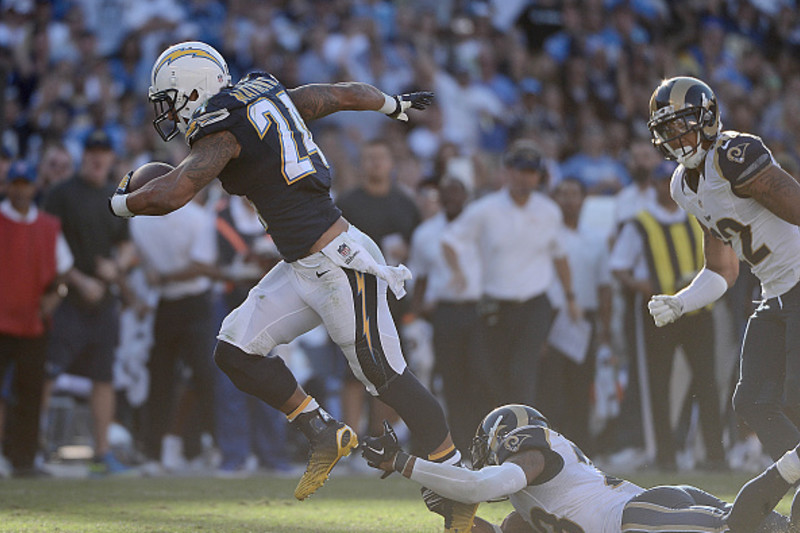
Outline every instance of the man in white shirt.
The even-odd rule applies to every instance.
[[[463,279],[456,280],[448,264],[442,244],[442,234],[459,216],[468,200],[468,190],[463,182],[451,176],[444,176],[439,185],[439,194],[442,210],[436,215],[419,225],[412,236],[409,267],[414,275],[415,285],[412,305],[415,313],[428,317],[432,323],[436,371],[441,375],[449,422],[455,445],[462,450],[468,449],[474,429],[481,414],[492,406],[498,388],[486,377],[491,375],[489,353],[486,343],[486,332],[478,312],[478,303],[481,297],[481,275],[478,249],[474,242],[460,242],[457,247],[458,255],[453,260],[458,262]],[[465,390],[472,391],[464,396]]]
[[[586,187],[579,179],[568,177],[559,182],[551,195],[561,209],[564,219],[565,229],[562,243],[569,262],[576,302],[584,314],[580,322],[563,321],[568,312],[561,283],[553,283],[548,293],[558,314],[550,335],[548,348],[540,366],[541,401],[538,405],[549,413],[551,419],[580,446],[586,450],[590,449],[589,423],[591,387],[595,373],[595,353],[599,345],[608,345],[610,341],[611,295],[611,276],[608,260],[609,253],[605,238],[591,228],[579,224],[582,207],[586,196]],[[572,337],[574,349],[560,342],[559,336]]]
[[[482,276],[482,313],[489,329],[489,344],[493,349],[492,359],[496,382],[505,384],[499,402],[533,403],[536,398],[536,380],[539,357],[551,324],[552,308],[546,292],[557,274],[564,288],[570,317],[575,320],[581,315],[575,300],[568,261],[561,245],[564,229],[560,208],[548,197],[539,191],[546,175],[543,158],[537,146],[527,139],[514,142],[503,158],[508,180],[505,187],[474,202],[448,227],[443,236],[446,257],[456,280],[464,277],[459,262],[454,260],[459,243],[473,243],[478,247]]]
[[[159,297],[154,324],[154,342],[149,357],[150,390],[145,409],[147,421],[144,442],[144,452],[150,461],[161,462],[168,469],[180,468],[184,453],[183,442],[178,438],[173,412],[176,401],[176,392],[182,385],[178,362],[183,363],[192,370],[190,390],[194,391],[197,402],[196,411],[190,414],[205,422],[213,419],[212,396],[213,386],[212,359],[215,324],[211,293],[212,281],[210,276],[216,273],[217,244],[214,217],[197,202],[191,202],[180,209],[161,217],[137,217],[130,220],[130,233],[142,260],[148,279],[158,291]],[[188,458],[201,452],[198,435],[186,442],[185,454]]]

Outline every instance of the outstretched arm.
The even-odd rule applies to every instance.
[[[384,93],[370,84],[358,82],[346,82],[333,84],[308,84],[287,91],[290,97],[304,120],[309,121],[321,118],[338,111],[351,110],[379,110],[385,103]]]
[[[387,95],[372,85],[360,82],[343,82],[332,84],[308,84],[287,91],[290,97],[304,120],[310,121],[324,117],[335,112],[348,110],[361,111],[378,111],[405,122],[408,118],[405,112],[409,108],[424,109],[432,102],[433,94],[429,92],[419,92],[393,96]]]
[[[537,449],[524,450],[511,456],[501,465],[486,466],[478,470],[469,470],[465,468],[425,460],[409,454],[402,450],[390,425],[384,421],[385,433],[379,437],[367,437],[362,445],[362,455],[372,467],[377,468],[389,473],[396,471],[441,496],[463,503],[471,504],[492,500],[513,494],[523,489],[543,472],[545,465],[544,453]]]

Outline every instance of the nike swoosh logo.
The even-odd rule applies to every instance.
[[[319,278],[320,278],[329,272],[329,270],[325,270],[327,271],[320,272],[316,272],[316,276]]]

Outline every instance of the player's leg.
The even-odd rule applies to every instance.
[[[723,531],[725,524],[725,511],[712,506],[697,505],[692,495],[681,487],[675,486],[660,486],[648,490],[630,500],[625,506],[622,517],[622,533],[644,533],[660,531]]]
[[[782,310],[784,318],[786,343],[785,348],[786,352],[786,369],[784,411],[795,427],[800,428],[800,284],[781,297]]]
[[[800,431],[787,417],[783,410],[783,396],[786,364],[785,335],[784,323],[779,314],[781,310],[772,308],[775,299],[771,299],[767,305],[763,304],[749,320],[742,346],[740,376],[733,399],[734,410],[758,436],[764,448],[775,461],[788,450],[793,448],[800,440]]]
[[[93,473],[121,473],[129,469],[113,455],[108,438],[108,431],[116,414],[116,396],[113,386],[113,367],[116,349],[119,339],[119,312],[115,303],[110,303],[85,316],[84,326],[91,332],[91,339],[84,354],[89,364],[85,375],[92,380],[92,388],[89,401],[93,425],[93,433],[95,440],[95,460],[92,466]]]
[[[387,283],[373,275],[338,267],[321,253],[292,264],[297,275],[293,279],[304,298],[320,315],[332,339],[342,350],[354,375],[363,383],[368,392],[394,409],[407,425],[423,456],[430,460],[455,464],[460,463],[460,453],[454,446],[443,411],[437,400],[407,368],[401,349],[399,337],[386,300]],[[453,531],[469,531],[477,506],[454,503],[453,520],[445,522],[446,529]],[[377,262],[384,263],[378,247],[366,236],[351,227],[354,235]]]
[[[702,435],[706,453],[705,458],[706,464],[711,467],[726,468],[725,455],[722,439],[722,421],[720,412],[719,395],[716,377],[714,357],[708,354],[715,354],[715,348],[713,318],[710,312],[704,310],[693,316],[688,320],[680,324],[679,332],[680,342],[683,347],[684,353],[691,369],[693,383],[701,385],[692,388],[699,408]],[[697,331],[704,331],[709,333],[702,335],[698,335]]]
[[[772,510],[792,486],[800,481],[800,451],[795,447],[783,455],[776,463],[761,474],[745,484],[739,492],[727,517],[727,523],[732,533],[745,533],[757,530],[760,525],[759,531],[784,531],[787,526],[788,519],[776,513]],[[782,528],[764,529],[765,520]]]
[[[225,318],[220,331],[214,357],[216,363],[239,389],[255,396],[284,413],[291,424],[303,433],[310,441],[310,456],[306,471],[298,484],[295,495],[301,501],[320,488],[340,458],[348,454],[357,444],[355,433],[347,426],[335,420],[317,404],[315,399],[306,394],[282,358],[268,354],[276,345],[288,343],[320,324],[321,319],[299,294],[293,267],[281,261],[250,292],[246,300]]]

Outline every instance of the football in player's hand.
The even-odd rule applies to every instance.
[[[158,162],[151,162],[143,165],[136,169],[131,176],[128,186],[128,192],[132,192],[140,188],[152,180],[163,175],[172,170],[174,167],[168,163]]]

